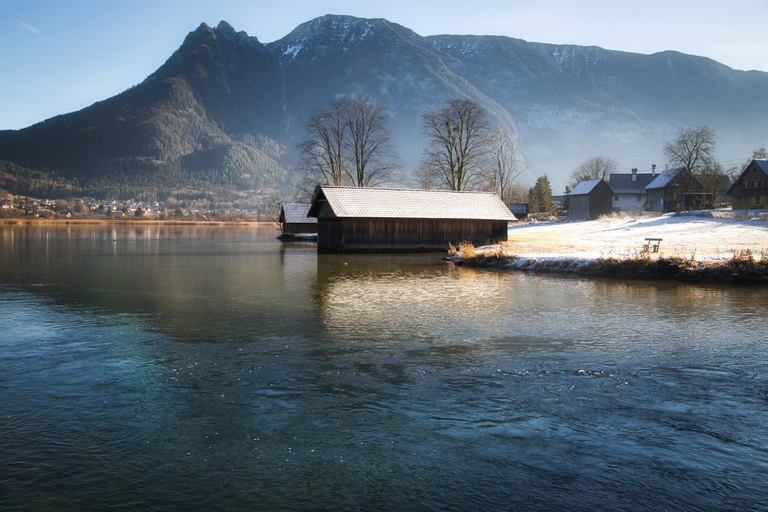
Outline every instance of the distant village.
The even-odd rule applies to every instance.
[[[0,199],[0,212],[5,212],[5,216],[20,216],[53,219],[58,218],[88,217],[108,219],[144,219],[167,220],[206,220],[251,221],[259,220],[257,211],[236,209],[230,210],[188,210],[177,207],[169,207],[161,201],[147,202],[129,200],[121,201],[114,199],[99,199],[91,197],[71,197],[64,199],[35,199],[23,196],[14,196],[13,199],[7,198]]]
[[[666,213],[704,209],[725,208],[736,210],[768,210],[768,160],[753,159],[736,178],[733,182],[725,175],[721,176],[710,192],[705,192],[697,177],[683,168],[669,169],[657,174],[654,169],[652,173],[638,173],[635,168],[629,174],[611,173],[607,180],[587,180],[578,183],[568,195],[568,218],[574,220],[592,220],[604,215],[619,212],[649,212]]]

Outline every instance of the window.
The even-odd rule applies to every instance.
[[[614,196],[614,201],[617,202],[619,201],[619,196],[617,195],[618,196]]]
[[[760,205],[761,203],[761,197],[756,195],[754,203],[756,205]]]
[[[748,184],[748,188],[754,188],[755,186],[755,182],[753,181],[749,181]]]

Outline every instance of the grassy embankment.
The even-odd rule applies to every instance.
[[[701,258],[696,256],[696,238],[683,250],[677,249],[673,255],[639,249],[616,250],[616,243],[605,246],[610,249],[599,252],[600,256],[590,255],[565,237],[562,230],[554,230],[550,233],[546,228],[535,230],[533,236],[525,237],[517,236],[517,240],[476,249],[472,244],[464,243],[449,249],[449,259],[458,265],[501,268],[510,270],[590,276],[642,279],[669,279],[683,281],[768,285],[768,249],[760,242],[761,238],[751,238],[757,245],[749,247],[736,243],[739,248],[729,250],[726,245],[715,251],[728,256]],[[712,218],[733,220],[750,219],[754,222],[768,221],[768,214],[762,213],[758,216],[728,212],[712,214]],[[525,254],[534,240],[538,249],[545,246],[553,248],[554,254],[538,254],[535,248],[532,254]],[[595,223],[595,231],[606,231],[606,224]],[[518,253],[520,240],[525,240],[522,255]],[[628,224],[620,225],[620,231],[625,231]],[[702,229],[691,225],[691,230]]]
[[[636,251],[627,257],[600,257],[596,259],[560,258],[532,258],[518,257],[502,245],[498,245],[489,251],[477,252],[472,244],[463,244],[448,251],[454,264],[468,266],[506,268],[515,270],[548,273],[560,273],[585,276],[608,277],[640,279],[672,279],[682,281],[713,282],[762,285],[768,285],[768,253],[762,252],[757,257],[749,250],[737,251],[732,258],[721,261],[698,261],[692,257],[657,255],[647,251]]]

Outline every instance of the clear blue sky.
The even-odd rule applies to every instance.
[[[413,0],[327,0],[129,0],[0,0],[0,129],[19,129],[59,114],[75,111],[117,94],[138,83],[164,63],[180,45],[186,35],[204,22],[214,27],[221,19],[265,43],[279,39],[302,23],[325,14],[344,14],[369,18],[384,18],[412,29],[420,35],[447,34],[505,35],[530,41],[598,46],[608,49],[645,53],[670,50],[709,57],[735,68],[768,71],[768,0],[638,0],[630,3],[613,0],[460,0],[427,1]]]

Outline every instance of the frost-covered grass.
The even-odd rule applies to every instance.
[[[538,223],[511,225],[508,242],[476,248],[468,244],[461,245],[448,257],[459,265],[500,267],[511,270],[634,278],[652,278],[768,284],[768,214],[761,212],[714,211],[694,214],[631,217],[624,215],[609,216],[595,221]],[[644,239],[648,237],[663,238],[660,249],[657,253],[643,251]]]
[[[676,255],[668,256],[639,251],[634,255],[625,257],[609,256],[594,259],[563,257],[525,257],[512,254],[503,249],[494,248],[490,250],[459,252],[455,253],[453,260],[457,265],[484,267],[494,267],[512,270],[548,273],[560,273],[591,276],[655,279],[672,279],[684,281],[699,281],[732,282],[743,284],[768,285],[768,252],[763,252],[756,258],[750,250],[739,251],[732,258],[721,261],[703,261],[695,259],[694,255],[688,256]]]

